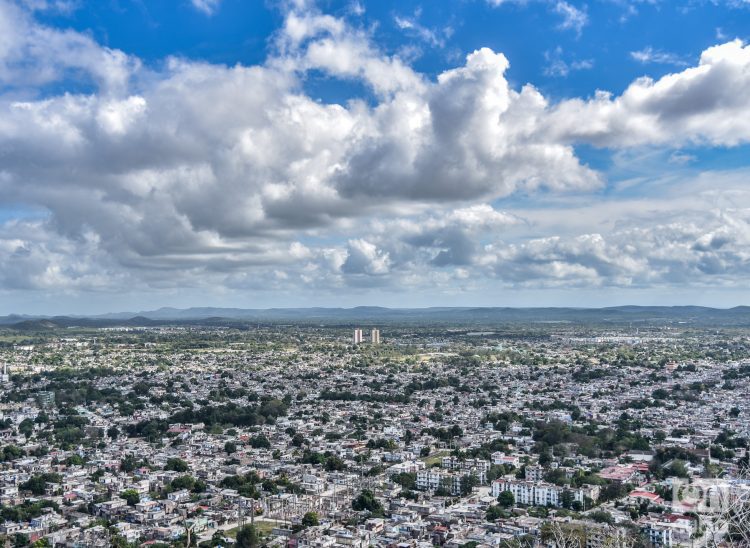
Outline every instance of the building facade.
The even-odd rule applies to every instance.
[[[586,499],[597,500],[599,493],[599,486],[571,487],[564,487],[544,482],[532,482],[521,480],[514,480],[502,478],[492,482],[492,497],[498,497],[502,491],[510,491],[514,496],[516,504],[530,506],[540,506],[563,507],[564,492],[568,491],[574,501],[584,504]]]

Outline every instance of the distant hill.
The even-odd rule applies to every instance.
[[[47,331],[59,328],[59,326],[55,321],[44,319],[30,319],[17,322],[18,323],[7,324],[20,331]]]
[[[163,308],[151,311],[114,313],[95,316],[36,316],[12,315],[0,317],[0,325],[22,330],[47,330],[72,327],[149,326],[184,323],[210,325],[237,324],[260,322],[285,323],[380,323],[432,323],[451,324],[537,323],[552,322],[623,324],[643,323],[684,324],[700,326],[750,326],[750,307],[745,306],[723,309],[695,306],[624,306],[600,308],[539,308],[471,307],[390,308],[371,306],[348,308],[286,308],[254,309],[199,307],[183,309]]]

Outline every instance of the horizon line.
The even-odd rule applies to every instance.
[[[133,311],[113,311],[94,313],[36,313],[8,312],[0,315],[0,317],[21,317],[44,318],[76,317],[89,318],[116,314],[121,315],[131,315],[135,317],[145,314],[167,310],[180,311],[207,309],[246,311],[256,311],[261,312],[277,310],[281,311],[302,310],[341,310],[348,311],[366,308],[397,311],[402,310],[415,311],[441,309],[473,309],[484,310],[497,309],[520,310],[602,310],[624,308],[672,308],[695,308],[724,311],[750,307],[750,304],[740,304],[726,307],[691,304],[619,304],[604,306],[561,306],[557,305],[549,306],[540,305],[528,306],[486,305],[446,305],[393,307],[377,305],[331,306],[276,306],[257,308],[203,305],[183,307],[165,306],[147,310]]]

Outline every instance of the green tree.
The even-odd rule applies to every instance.
[[[136,458],[132,455],[126,455],[120,462],[120,469],[125,472],[129,473],[135,470],[138,466],[138,462]]]
[[[319,525],[319,518],[316,512],[311,511],[304,514],[301,521],[302,526],[307,527],[315,526]]]
[[[352,502],[352,508],[356,511],[368,511],[372,514],[378,516],[382,516],[384,512],[382,504],[376,499],[371,491],[365,488]]]
[[[58,474],[54,473],[43,473],[45,474],[35,475],[25,482],[19,485],[21,489],[30,491],[35,495],[42,495],[45,493],[46,483],[59,483],[62,481],[62,477]]]
[[[249,443],[253,448],[262,448],[269,449],[271,448],[271,444],[267,437],[263,434],[259,434],[250,438]]]
[[[131,489],[126,489],[120,493],[120,497],[126,500],[127,506],[134,506],[140,502],[140,496],[137,490]]]
[[[452,495],[452,483],[450,478],[445,477],[441,479],[438,488],[434,492],[435,496],[443,497],[447,497]]]
[[[670,466],[670,471],[673,476],[688,478],[689,474],[686,467],[684,462],[676,459]]]
[[[236,452],[237,451],[237,447],[236,443],[231,441],[227,441],[224,446],[224,450],[227,454],[231,454]]]
[[[402,486],[403,488],[411,490],[416,487],[416,473],[403,472],[398,474],[394,474],[391,479],[396,483]]]
[[[461,483],[460,492],[462,496],[466,496],[472,493],[473,488],[479,485],[479,481],[476,475],[472,474],[467,474],[461,477]]]
[[[504,516],[505,512],[499,505],[495,505],[489,507],[486,512],[486,517],[487,521],[494,521]]]
[[[254,525],[246,525],[237,533],[236,540],[236,544],[237,548],[254,548],[260,545],[260,539],[257,531]]]
[[[326,458],[324,465],[325,469],[330,472],[337,471],[342,471],[346,469],[346,465],[342,459],[335,455],[331,455]]]
[[[587,515],[589,518],[596,522],[601,523],[613,524],[614,520],[613,516],[608,512],[602,510],[598,510]]]
[[[195,484],[195,480],[192,476],[188,475],[184,475],[176,478],[171,482],[171,487],[175,490],[187,489],[192,490]]]
[[[65,460],[66,465],[71,466],[82,466],[85,464],[85,460],[79,455],[75,454],[76,455],[72,455]]]
[[[5,462],[12,461],[21,457],[25,455],[25,452],[20,448],[14,445],[8,445],[3,448],[1,458]]]
[[[497,498],[498,503],[504,508],[512,508],[515,504],[515,497],[511,491],[502,491]]]
[[[188,464],[183,460],[179,458],[171,458],[167,460],[165,470],[178,472],[182,473],[183,472],[187,472],[189,468]]]
[[[21,422],[18,427],[18,432],[29,438],[33,432],[34,428],[34,421],[28,418],[24,418]]]
[[[110,538],[110,542],[111,548],[131,548],[132,545],[128,542],[126,538],[118,534],[114,533]],[[113,533],[113,528],[109,530]],[[115,528],[114,531],[118,531]]]
[[[574,501],[574,496],[572,492],[567,489],[563,489],[561,496],[561,503],[564,509],[570,509]]]

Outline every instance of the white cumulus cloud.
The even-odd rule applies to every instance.
[[[137,57],[98,44],[86,34],[52,28],[37,22],[31,10],[0,0],[0,80],[6,92],[0,95],[0,194],[6,202],[44,211],[44,221],[17,218],[0,225],[0,287],[108,291],[120,284],[162,288],[196,284],[242,288],[320,287],[335,290],[348,284],[389,284],[393,287],[446,286],[463,280],[500,279],[510,284],[581,280],[597,284],[632,285],[678,281],[680,271],[699,279],[729,280],[746,272],[747,216],[743,210],[705,215],[705,222],[644,223],[624,229],[538,235],[534,224],[497,201],[513,196],[542,197],[596,193],[605,186],[605,177],[577,157],[576,146],[583,144],[622,150],[650,145],[679,150],[684,144],[731,146],[750,142],[750,49],[738,40],[704,50],[697,65],[657,79],[636,79],[619,97],[602,91],[592,98],[553,100],[532,85],[513,86],[506,75],[511,62],[501,53],[482,47],[434,78],[420,73],[398,56],[381,51],[366,30],[303,4],[291,3],[266,63],[230,66],[173,58],[146,69]],[[309,72],[365,84],[373,95],[339,104],[315,99],[304,91]],[[54,82],[62,89],[71,78],[84,79],[94,87],[88,93],[43,93],[41,86]]]

